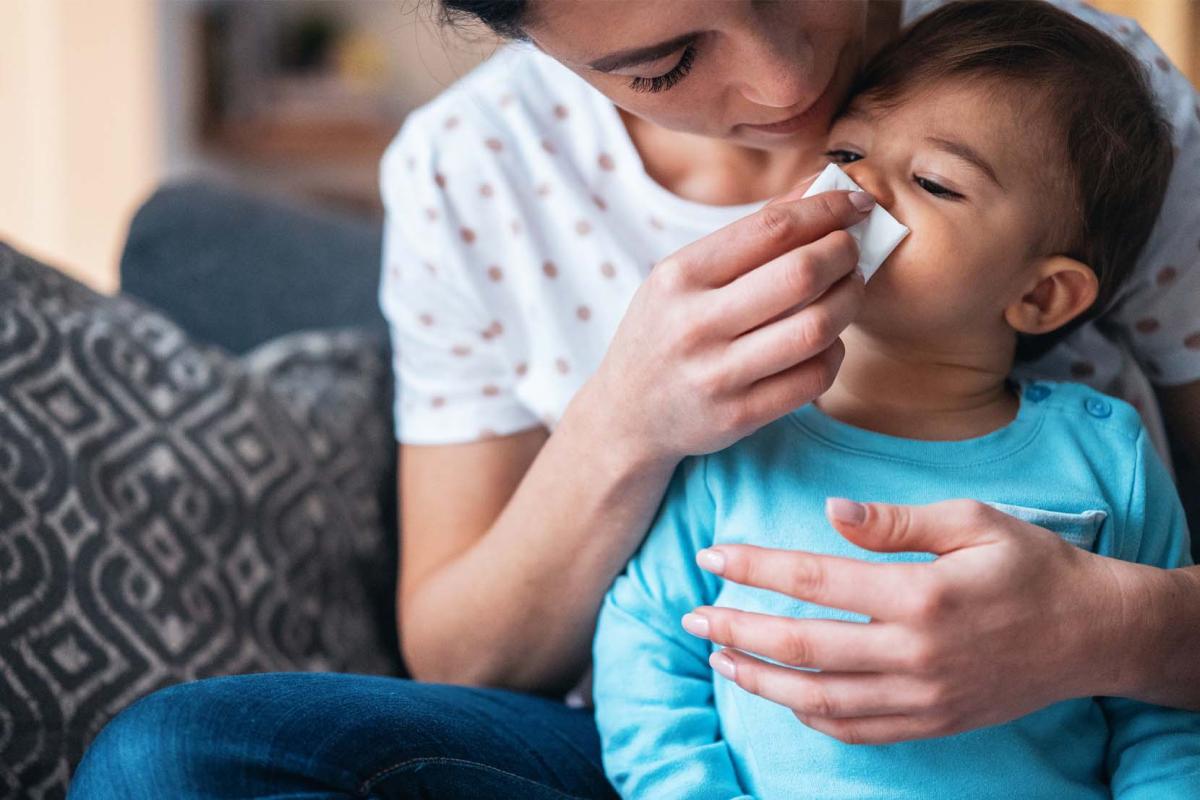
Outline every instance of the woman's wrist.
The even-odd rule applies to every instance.
[[[1103,694],[1170,706],[1193,705],[1197,701],[1180,692],[1179,681],[1194,681],[1195,664],[1200,637],[1200,568],[1166,569],[1124,562],[1115,562],[1109,565],[1117,592],[1119,609],[1099,657],[1111,659],[1118,666],[1112,685],[1104,687]]]
[[[629,424],[629,417],[637,413],[637,409],[626,408],[609,389],[601,374],[597,373],[582,386],[566,408],[556,431],[565,433],[573,439],[582,442],[589,458],[606,466],[608,472],[618,479],[629,477],[636,479],[646,476],[670,474],[681,459],[681,455],[664,451],[653,438],[640,433],[636,427]]]
[[[1079,638],[1072,660],[1077,663],[1070,670],[1081,678],[1072,694],[1123,697],[1150,700],[1162,686],[1164,663],[1169,654],[1171,635],[1171,607],[1178,607],[1178,597],[1186,592],[1187,577],[1178,570],[1168,570],[1091,554],[1087,559],[1090,572],[1078,588],[1094,600],[1082,605],[1080,622],[1088,634]]]

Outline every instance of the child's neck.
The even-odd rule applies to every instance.
[[[960,350],[923,349],[910,342],[884,342],[851,326],[842,336],[847,352],[833,387],[815,402],[829,416],[856,427],[903,438],[930,440],[961,440],[985,435],[1010,423],[1018,412],[1019,400],[1008,388],[1007,377],[1012,365],[1012,353],[1000,348],[981,348],[979,353],[965,353]]]

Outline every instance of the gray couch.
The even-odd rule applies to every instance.
[[[217,675],[263,671],[322,670],[401,675],[394,609],[396,542],[394,443],[390,415],[391,373],[385,326],[376,304],[381,239],[378,224],[301,209],[209,186],[185,184],[163,188],[146,202],[133,221],[121,263],[122,295],[103,297],[0,242],[0,797],[61,798],[86,745],[114,714],[151,691],[174,683]]]

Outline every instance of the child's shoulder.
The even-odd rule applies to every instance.
[[[1143,434],[1144,428],[1140,414],[1133,406],[1123,400],[1103,393],[1085,384],[1070,382],[1042,381],[1025,382],[1022,387],[1022,406],[1028,406],[1030,411],[1044,415],[1043,426],[1067,429],[1079,435],[1107,440],[1124,440],[1132,444]]]

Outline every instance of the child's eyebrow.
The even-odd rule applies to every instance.
[[[1004,191],[1005,187],[1001,183],[992,167],[981,155],[964,143],[943,138],[930,136],[926,137],[926,141],[938,148],[965,161],[975,167],[1000,188]]]

